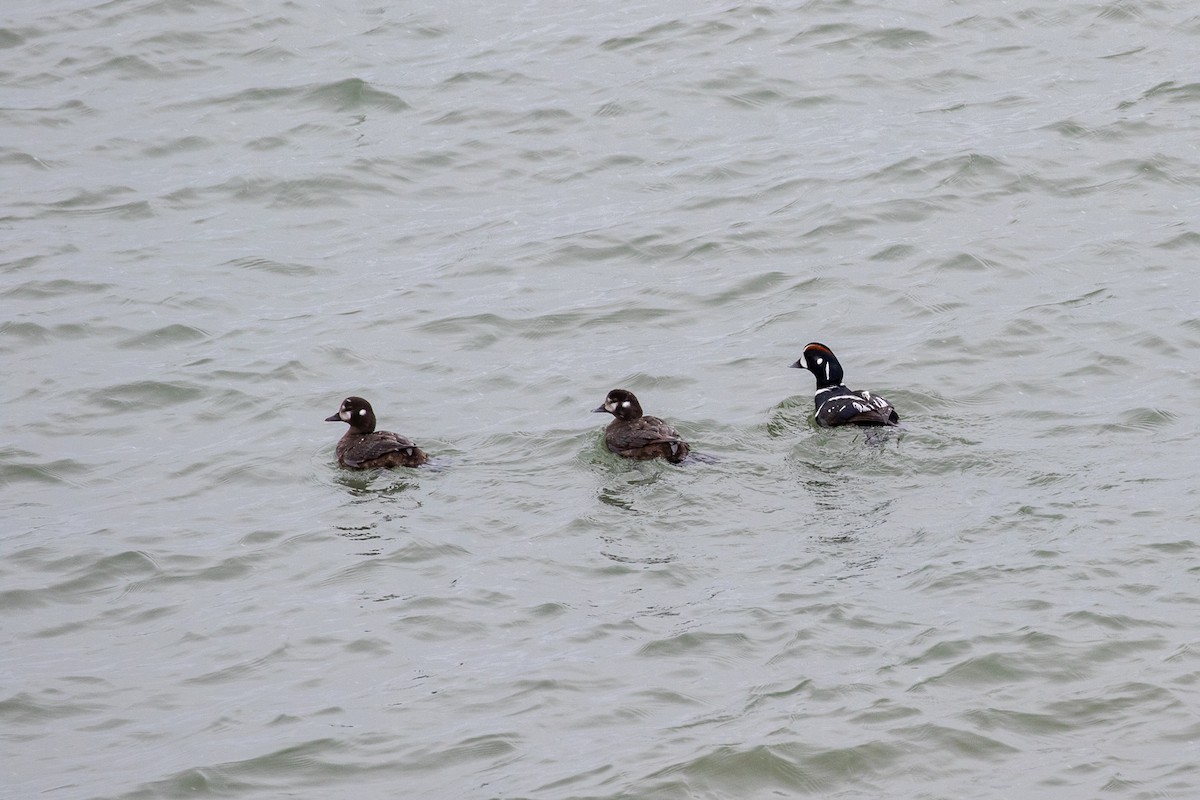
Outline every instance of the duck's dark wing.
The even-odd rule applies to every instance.
[[[818,424],[825,426],[834,426],[850,424],[865,426],[893,426],[899,424],[899,417],[891,403],[882,397],[866,391],[856,391],[847,390],[837,392],[826,398],[817,409],[816,416]]]
[[[627,457],[642,459],[660,457],[676,462],[687,456],[690,450],[689,446],[672,426],[657,417],[642,417],[629,423],[618,423],[606,432],[606,443],[610,450]]]
[[[360,468],[368,463],[393,454],[410,459],[421,452],[416,444],[406,437],[387,431],[378,431],[365,437],[344,453],[343,460],[346,465],[353,468]]]
[[[622,444],[627,447],[638,447],[661,443],[680,443],[684,441],[678,432],[669,424],[660,418],[649,416],[644,416],[635,421],[635,424],[624,428],[621,433]]]

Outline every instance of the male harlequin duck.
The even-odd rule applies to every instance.
[[[612,453],[628,458],[642,460],[664,458],[673,463],[679,463],[689,454],[690,448],[673,427],[661,419],[653,416],[643,416],[642,408],[633,393],[619,388],[609,392],[603,404],[594,410],[595,413],[605,412],[613,414],[616,419],[609,424],[605,431],[605,444]]]
[[[900,418],[891,403],[879,396],[866,391],[853,391],[843,385],[843,370],[837,358],[826,345],[819,343],[809,343],[805,347],[801,356],[791,367],[808,369],[816,378],[815,407],[815,418],[818,425],[828,427],[850,424],[861,426],[897,426]]]
[[[416,467],[426,462],[428,457],[414,442],[405,437],[392,432],[375,430],[376,418],[370,403],[361,397],[352,396],[344,399],[338,412],[324,420],[328,422],[347,422],[350,427],[337,444],[336,453],[339,465],[353,469],[366,469],[397,466]]]

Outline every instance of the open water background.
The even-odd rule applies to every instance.
[[[1196,399],[1200,394],[1200,13],[1193,2],[628,2],[420,3],[23,0],[0,10],[0,353],[4,366],[0,464],[0,796],[7,798],[1045,798],[1194,798],[1200,796],[1200,552]],[[808,340],[826,341],[844,360],[848,384],[887,395],[907,427],[882,445],[810,425],[812,376],[787,368]],[[602,449],[597,403],[621,385],[718,461],[687,466],[621,463]],[[321,422],[352,392],[373,400],[382,426],[414,437],[436,456],[437,468],[363,475],[336,469],[332,446],[345,427]]]

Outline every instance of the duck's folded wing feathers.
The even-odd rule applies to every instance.
[[[866,391],[848,391],[825,399],[818,412],[832,425],[848,424],[871,425],[897,425],[900,419],[891,404],[884,398]]]
[[[682,438],[674,428],[664,421],[655,417],[643,417],[638,420],[638,425],[627,428],[623,433],[628,436],[628,446],[639,447],[659,443],[674,443],[683,442]]]
[[[350,467],[360,467],[364,464],[392,453],[403,452],[410,457],[418,448],[417,444],[406,437],[391,432],[381,431],[363,446],[354,449],[353,453],[347,457],[346,462]]]

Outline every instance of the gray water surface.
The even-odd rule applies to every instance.
[[[1200,343],[1200,17],[1191,3],[605,3],[275,4],[250,10],[220,1],[10,3],[0,14],[0,282],[4,428],[0,459],[0,796],[16,798],[915,798],[1194,798],[1200,795],[1200,625],[1196,413]],[[815,339],[839,353],[850,384],[891,398],[905,427],[881,442],[812,426],[812,376],[786,367]],[[624,462],[604,451],[597,406],[610,388],[629,388],[709,458],[686,466]],[[384,427],[413,437],[435,457],[432,467],[363,474],[338,470],[332,448],[345,426],[322,423],[348,393],[370,398]]]

